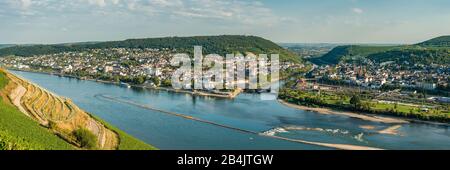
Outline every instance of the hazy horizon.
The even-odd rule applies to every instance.
[[[394,1],[386,0],[373,1],[357,0],[327,0],[323,1],[301,0],[297,1],[275,0],[163,0],[6,0],[0,2],[0,18],[3,22],[0,28],[1,44],[51,44],[98,41],[112,41],[139,38],[203,36],[204,35],[253,35],[262,37],[278,43],[323,43],[346,44],[415,44],[441,35],[450,35],[450,12],[446,7],[450,6],[450,1],[440,0],[398,0]]]

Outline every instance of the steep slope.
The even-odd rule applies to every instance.
[[[8,87],[9,81],[5,74],[0,69],[0,150],[34,150],[38,149],[47,150],[65,150],[76,149],[65,141],[54,134],[49,130],[41,126],[35,121],[31,119],[21,112],[9,102],[5,91],[7,91],[12,87]]]
[[[48,132],[58,136],[66,141],[65,144],[73,144],[73,148],[94,149],[104,149],[108,150],[117,149],[154,149],[154,148],[142,142],[135,139],[121,131],[115,129],[80,109],[69,100],[60,97],[51,93],[40,87],[5,71],[0,71],[5,82],[6,82],[2,91],[2,100],[10,102],[10,109],[2,109],[2,113],[7,114],[14,110],[16,114],[22,112],[21,116],[26,116],[30,120],[34,120],[41,125],[39,128],[46,127]],[[17,128],[9,128],[7,132],[15,132]],[[40,147],[32,147],[29,149],[41,149]],[[56,146],[55,149],[62,149]],[[37,140],[33,138],[29,141]],[[0,117],[6,119],[8,117]],[[43,149],[49,149],[44,147]]]
[[[18,46],[0,49],[0,56],[14,55],[19,56],[27,56],[56,53],[68,51],[79,51],[87,49],[121,48],[164,48],[175,49],[179,52],[193,53],[193,47],[199,45],[204,47],[204,53],[210,54],[213,53],[223,55],[231,53],[242,53],[251,52],[257,54],[280,54],[280,59],[286,61],[299,62],[299,57],[293,53],[266,39],[260,37],[252,36],[228,35],[222,35],[220,36],[206,36],[184,37],[172,37],[156,38],[136,39],[132,39],[121,41],[81,43],[68,44],[48,45]]]

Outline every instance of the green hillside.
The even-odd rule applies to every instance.
[[[326,64],[336,64],[345,59],[351,57],[366,57],[369,55],[377,53],[383,52],[397,48],[394,46],[368,46],[352,45],[348,45],[346,46],[340,46],[336,47],[328,53],[322,56],[323,57],[315,58],[311,59],[312,62],[319,65]]]
[[[8,104],[0,96],[0,150],[65,150],[74,149],[72,146],[45,128],[41,126],[36,122],[30,118],[25,115],[16,108]],[[6,78],[4,73],[0,71],[0,90],[4,88],[8,81]]]
[[[384,52],[377,53],[371,54],[367,57],[370,59],[379,62],[394,61],[397,63],[402,63],[406,61],[410,63],[417,64],[423,64],[427,65],[432,64],[441,64],[450,65],[450,49],[429,48],[423,49],[425,48],[419,48],[409,48],[397,49]]]
[[[55,129],[42,126],[37,122],[20,111],[13,105],[9,102],[6,94],[8,90],[11,90],[11,86],[7,86],[9,80],[3,71],[0,68],[0,150],[63,150],[76,149],[75,147],[59,136],[55,135]],[[116,149],[123,150],[153,150],[157,148],[145,143],[138,139],[112,126],[98,118],[93,116],[95,120],[99,121],[108,128],[118,134],[119,143]]]
[[[184,37],[147,38],[145,39],[132,39],[121,41],[116,41],[92,43],[80,43],[68,44],[46,45],[18,46],[0,49],[0,56],[14,55],[19,56],[27,56],[56,53],[68,51],[79,51],[87,49],[121,48],[162,48],[177,49],[178,52],[182,52],[193,53],[193,47],[199,45],[204,47],[204,53],[210,54],[214,53],[222,55],[239,52],[244,54],[247,52],[251,52],[257,54],[280,54],[280,59],[283,61],[288,61],[299,62],[299,57],[293,53],[268,40],[260,37],[252,36],[228,35],[223,35],[221,36],[206,36]]]
[[[0,44],[0,49],[14,46],[15,45],[9,44]]]
[[[442,47],[450,47],[450,36],[440,36],[442,37],[433,38],[433,39],[417,44],[420,46],[425,46]]]
[[[357,45],[339,46],[335,48],[326,54],[321,57],[310,59],[310,61],[314,63],[319,65],[328,64],[336,64],[342,61],[350,61],[356,58],[368,58],[377,62],[392,61],[404,62],[405,61],[415,64],[429,64],[433,63],[438,64],[450,64],[450,36],[444,36],[436,38],[414,45],[392,46],[367,46]]]

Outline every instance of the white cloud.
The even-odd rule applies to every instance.
[[[32,5],[33,1],[31,0],[8,0],[7,2],[11,7],[18,8],[22,10],[26,10],[30,8]]]
[[[149,2],[154,5],[162,7],[170,7],[179,6],[183,5],[183,2],[180,0],[150,0]]]
[[[360,14],[364,13],[364,10],[360,8],[352,8],[352,12],[357,13],[355,14]]]
[[[264,2],[257,0],[6,0],[8,5],[2,6],[0,1],[0,8],[9,11],[9,15],[16,15],[53,18],[60,16],[79,18],[84,16],[97,15],[104,17],[113,16],[126,16],[137,19],[137,18],[154,19],[158,18],[181,20],[194,19],[198,21],[205,20],[209,21],[212,20],[223,25],[235,25],[237,24],[249,26],[271,26],[281,22],[290,22],[290,20],[275,15],[271,9],[265,6]]]
[[[141,16],[145,15],[154,16],[169,16],[170,18],[211,19],[221,21],[226,21],[243,24],[249,24],[253,25],[257,24],[262,25],[273,25],[279,21],[283,21],[281,18],[274,15],[271,9],[265,7],[261,1],[251,0],[242,1],[238,0],[129,0],[117,2],[112,1],[113,4],[120,4],[121,10],[128,10],[128,14],[133,14]],[[103,2],[109,3],[110,0],[88,0],[91,1],[95,1],[98,6],[104,6]]]
[[[20,0],[21,5],[22,9],[27,9],[32,5],[32,1],[30,0]]]
[[[119,4],[120,0],[112,0],[112,4],[116,5]]]
[[[98,5],[96,6],[102,7],[106,6],[106,4],[105,0],[88,0],[89,4],[94,5]]]
[[[117,5],[122,1],[120,0],[88,0],[86,1],[91,5],[95,5],[99,7],[104,7],[108,4]],[[79,0],[81,1],[85,1],[87,0]]]
[[[254,24],[265,25],[272,25],[276,22],[282,20],[274,15],[270,9],[266,8],[262,2],[258,1],[251,1],[223,0],[191,0],[182,7],[177,10],[174,10],[174,14],[184,17],[199,18],[208,18],[212,19],[229,21],[237,23],[256,25]]]

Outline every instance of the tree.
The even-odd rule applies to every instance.
[[[120,82],[120,77],[118,76],[114,76],[113,79],[114,82]]]
[[[97,145],[97,137],[90,131],[84,128],[81,128],[73,131],[73,135],[74,135],[76,139],[79,143],[82,148],[93,149],[95,149]]]
[[[354,95],[350,100],[350,104],[352,104],[355,109],[359,108],[359,107],[361,103],[361,101],[358,95]]]
[[[134,78],[133,83],[138,84],[143,84],[145,81],[146,80],[145,77],[141,76],[137,76],[139,77]]]
[[[161,85],[160,84],[160,80],[159,77],[151,77],[150,80],[151,81],[157,86]]]
[[[161,86],[166,87],[171,87],[172,83],[171,85],[171,80],[169,79],[164,79],[166,80],[162,81]]]

